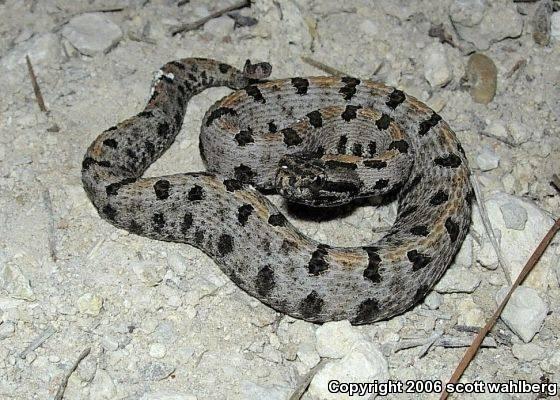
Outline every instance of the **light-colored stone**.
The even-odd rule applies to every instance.
[[[532,288],[524,286],[520,286],[515,290],[502,313],[501,318],[511,330],[525,342],[530,342],[534,336],[540,329],[548,311],[548,306],[541,298],[536,290]],[[504,287],[496,294],[496,302],[499,304],[506,294],[509,289]]]
[[[166,348],[163,344],[159,343],[154,343],[150,345],[149,351],[149,355],[153,358],[157,358],[159,359],[165,357],[165,356],[167,352]]]
[[[513,229],[521,231],[525,228],[528,216],[525,208],[521,206],[516,202],[509,202],[504,204],[500,205],[500,211],[501,211],[505,226],[510,229]]]
[[[381,352],[373,343],[362,340],[354,344],[348,353],[342,359],[333,361],[324,366],[314,377],[310,384],[308,391],[311,398],[315,400],[366,399],[370,398],[371,393],[367,393],[363,396],[355,395],[351,396],[346,393],[332,393],[329,389],[329,382],[335,380],[342,382],[363,382],[386,381],[389,377],[388,367],[387,362]]]
[[[166,272],[165,266],[159,263],[151,261],[131,261],[129,264],[142,282],[147,286],[155,286],[162,282]]]
[[[35,300],[35,296],[28,278],[23,274],[21,270],[17,265],[7,263],[0,267],[0,289],[4,289],[12,298],[30,301]]]
[[[457,320],[457,324],[460,325],[472,327],[482,327],[486,324],[484,311],[479,307],[474,302],[471,298],[466,298],[460,302],[457,309],[458,318]]]
[[[533,252],[554,222],[552,218],[531,201],[523,199],[501,192],[495,192],[486,198],[486,206],[489,218],[494,229],[499,231],[499,245],[508,271],[513,282]],[[501,207],[509,203],[508,207],[523,208],[527,215],[527,221],[524,230],[520,230],[508,228],[513,223],[510,221],[506,223]],[[552,266],[555,260],[552,250],[548,249],[535,268],[534,273],[538,270],[552,270]],[[548,274],[543,274],[544,281],[537,280],[537,276],[533,277],[529,276],[525,284],[541,287],[548,285]],[[481,217],[473,215],[474,219]]]
[[[490,1],[478,0],[474,1],[466,0],[454,0],[450,9],[450,17],[458,34],[464,40],[475,46],[479,50],[487,50],[491,45],[504,39],[517,37],[521,35],[523,27],[523,20],[515,8],[515,4],[507,0],[494,0]]]
[[[448,269],[440,281],[435,285],[435,290],[440,293],[471,293],[480,285],[481,279],[476,273],[474,269],[470,269],[463,267],[457,267]]]
[[[483,171],[488,171],[497,168],[499,164],[500,158],[490,147],[486,146],[476,155],[476,161],[479,167]]]
[[[115,399],[117,392],[116,387],[110,375],[106,370],[102,369],[98,369],[93,380],[91,384],[90,390],[90,394],[89,398],[93,400],[108,400]]]
[[[217,37],[224,37],[231,34],[233,32],[235,21],[227,15],[225,15],[218,18],[214,18],[208,21],[204,26],[204,31],[213,35]]]
[[[533,343],[514,343],[512,347],[512,352],[515,357],[520,360],[524,361],[528,361],[541,360],[545,358],[546,352],[543,348]]]
[[[273,400],[288,400],[293,390],[290,387],[278,385],[262,385],[254,383],[255,382],[246,381],[242,383],[241,389],[243,397],[243,399],[252,400],[268,399]]]
[[[452,70],[446,55],[445,48],[441,43],[433,43],[428,46],[424,52],[424,75],[426,79],[432,87],[442,87],[449,83],[453,77]]]
[[[35,69],[41,69],[43,65],[51,64],[57,64],[63,59],[62,54],[62,49],[57,35],[53,33],[42,33],[44,34],[34,35],[29,39],[19,44],[12,49],[0,59],[0,65],[9,70],[20,68],[26,64],[26,60],[25,56],[28,54]]]
[[[159,391],[143,394],[140,398],[140,400],[197,400],[197,397],[191,394],[187,394],[176,391],[166,390],[157,390]]]
[[[13,335],[15,331],[15,324],[10,321],[6,321],[8,322],[0,323],[0,340],[2,340],[7,338]]]
[[[102,308],[103,302],[102,297],[96,294],[90,293],[88,292],[79,297],[77,301],[77,307],[80,313],[93,316],[97,316]]]
[[[431,291],[427,296],[424,301],[424,303],[429,309],[434,310],[439,308],[442,302],[442,295],[434,291]]]
[[[320,357],[315,347],[308,343],[304,343],[300,345],[297,351],[297,356],[302,363],[308,368],[311,369],[320,362]]]
[[[123,34],[119,26],[114,23],[106,14],[100,13],[87,13],[73,17],[62,30],[62,34],[80,53],[90,56],[106,53],[114,47],[121,39]]]
[[[560,40],[560,11],[556,11],[558,12],[553,13],[551,17],[551,37],[556,40]]]
[[[316,347],[318,352],[321,357],[336,358],[340,358],[347,354],[356,342],[363,339],[363,335],[346,320],[330,322],[328,322],[319,327],[316,331],[317,343]]]

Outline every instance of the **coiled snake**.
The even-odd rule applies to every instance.
[[[348,77],[301,77],[267,81],[271,65],[247,63],[242,71],[214,60],[190,58],[166,63],[157,74],[147,106],[142,112],[101,133],[89,147],[82,164],[82,180],[87,194],[102,217],[118,227],[154,239],[187,243],[206,252],[239,287],[278,311],[313,322],[347,319],[354,324],[368,323],[400,313],[422,300],[451,262],[466,234],[470,221],[472,191],[464,151],[446,122],[425,104],[399,90],[374,82]],[[313,206],[335,206],[360,198],[392,193],[398,190],[398,216],[390,231],[379,242],[359,247],[332,247],[302,235],[258,190],[277,190],[289,200]],[[143,172],[171,146],[182,125],[188,100],[208,87],[225,86],[237,90],[212,106],[203,119],[199,146],[209,172],[188,173],[142,179]]]

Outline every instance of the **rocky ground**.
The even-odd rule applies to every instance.
[[[468,0],[417,1],[393,0],[357,1],[256,0],[252,7],[210,20],[199,28],[172,36],[168,33],[182,23],[196,21],[235,1],[115,0],[0,0],[0,345],[0,399],[53,399],[61,386],[66,386],[65,399],[290,399],[307,375],[311,381],[303,399],[348,398],[328,393],[327,382],[331,379],[348,382],[447,380],[476,331],[493,312],[510,279],[514,280],[533,250],[560,213],[560,196],[550,181],[560,170],[560,12],[556,1]],[[456,131],[470,160],[504,265],[502,269],[476,207],[471,230],[454,264],[423,304],[391,320],[354,328],[344,321],[317,326],[278,314],[241,291],[201,252],[186,245],[158,242],[128,234],[102,221],[84,194],[80,180],[80,165],[86,147],[102,130],[138,112],[146,101],[152,74],[166,61],[189,56],[212,57],[241,67],[246,59],[270,61],[274,78],[326,74],[301,58],[308,57],[351,75],[383,81],[404,90],[431,105]],[[557,237],[512,301],[463,378],[463,382],[560,382],[560,241]],[[345,217],[319,223],[290,216],[295,225],[313,237],[334,244],[362,244],[389,227],[395,216],[394,204],[380,208],[360,207]],[[203,169],[197,146],[200,119],[211,104],[229,91],[215,88],[195,98],[188,109],[183,131],[172,149],[148,171],[151,176]],[[49,113],[39,111],[25,62],[29,54]],[[460,399],[535,399],[544,394],[461,394]],[[402,394],[390,398],[418,399],[438,397],[427,392]],[[84,349],[91,349],[65,383],[64,379]],[[421,392],[435,389],[428,381],[414,387]]]

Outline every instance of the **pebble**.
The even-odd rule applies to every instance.
[[[472,327],[482,327],[486,324],[484,311],[469,297],[464,299],[458,304],[457,311],[458,317],[457,321],[457,325],[467,326]]]
[[[469,87],[469,92],[472,98],[476,103],[487,104],[491,102],[496,94],[497,82],[497,69],[491,58],[479,53],[474,53],[469,58],[467,63],[466,72],[463,80]]]
[[[35,301],[35,296],[30,284],[29,280],[22,272],[18,266],[11,264],[4,264],[0,269],[0,288],[4,289],[12,298],[30,301]]]
[[[500,209],[504,223],[507,228],[521,231],[524,230],[527,222],[528,216],[526,209],[515,202],[509,202],[499,205]]]
[[[540,360],[544,359],[546,354],[545,350],[541,347],[533,343],[514,343],[512,347],[512,352],[515,357],[520,360],[527,361]]]
[[[93,316],[97,316],[99,314],[103,304],[103,299],[96,294],[90,293],[86,293],[78,298],[77,303],[77,307],[80,313]]]
[[[467,235],[461,247],[454,260],[453,265],[461,266],[469,268],[473,266],[473,241],[472,236],[467,234]]]
[[[316,365],[320,362],[320,357],[315,347],[309,343],[304,343],[300,345],[297,351],[297,356],[302,363],[309,369],[313,368]]]
[[[454,268],[449,268],[445,273],[441,280],[435,285],[435,290],[440,293],[471,293],[481,284],[481,278],[472,272],[472,270],[464,267],[456,267]]]
[[[179,276],[184,276],[187,270],[187,262],[184,256],[177,252],[172,251],[168,254],[167,259],[168,266]]]
[[[166,268],[162,265],[153,261],[134,260],[129,263],[129,265],[139,278],[145,285],[150,287],[155,286],[162,282],[166,272]]]
[[[7,338],[13,335],[15,331],[15,324],[10,321],[6,321],[8,322],[0,323],[0,340],[2,340]]]
[[[45,65],[58,63],[62,58],[62,49],[57,35],[53,33],[43,33],[45,34],[36,35],[25,41],[17,45],[0,58],[0,65],[9,70],[13,70],[26,64],[26,60],[25,56],[29,55],[36,73],[40,71],[36,68]]]
[[[235,20],[226,15],[217,18],[211,19],[204,25],[204,31],[213,35],[217,37],[221,37],[222,38],[229,35],[233,32],[234,28]]]
[[[479,167],[483,171],[489,171],[497,168],[499,164],[500,158],[493,150],[493,149],[488,146],[484,146],[481,150],[476,157],[476,161]]]
[[[346,355],[357,341],[363,340],[363,335],[346,320],[338,321],[328,322],[320,326],[316,331],[317,342],[316,347],[318,352],[321,357],[334,358],[340,358]]]
[[[82,54],[92,56],[109,52],[121,39],[123,34],[120,28],[103,13],[88,13],[74,16],[62,30],[62,35]]]
[[[534,336],[540,329],[545,318],[548,312],[548,306],[541,298],[535,289],[525,286],[520,286],[515,290],[506,306],[501,314],[501,318],[510,329],[526,343],[530,342]],[[506,286],[498,291],[496,298],[496,303],[499,304],[506,294],[509,289]]]
[[[491,0],[493,1],[479,0],[474,1],[468,0],[454,0],[450,7],[450,16],[454,27],[460,38],[466,41],[480,51],[486,50],[493,44],[507,38],[515,38],[521,35],[523,27],[523,19],[516,10],[515,4],[508,0]]]
[[[115,399],[117,395],[117,391],[114,383],[111,377],[107,371],[103,369],[98,369],[92,382],[90,388],[90,395],[88,398],[92,400],[108,400]]]
[[[104,336],[100,341],[101,344],[104,349],[108,351],[115,351],[119,348],[119,344],[118,340],[111,336]]]
[[[278,385],[261,385],[250,381],[246,381],[242,383],[241,388],[242,398],[248,400],[259,400],[263,399],[272,400],[284,400],[289,399],[293,391],[290,387]]]
[[[196,396],[175,391],[164,390],[160,390],[155,392],[143,394],[140,398],[140,400],[197,400]]]
[[[444,46],[440,43],[433,43],[427,47],[423,53],[424,55],[424,75],[426,79],[432,87],[442,87],[449,83],[452,80],[453,76],[451,67],[448,61]]]
[[[434,291],[431,291],[427,296],[424,301],[424,303],[429,309],[434,310],[438,309],[441,306],[443,297],[442,295]]]
[[[553,39],[560,40],[560,11],[556,11],[558,12],[553,13],[551,17],[551,36]]]
[[[153,358],[157,358],[159,359],[165,357],[167,351],[165,346],[163,344],[159,343],[154,343],[150,346],[149,351],[149,355]]]
[[[494,230],[499,232],[497,238],[504,261],[512,281],[516,279],[524,265],[547,232],[555,222],[550,216],[531,201],[501,192],[495,192],[486,198],[486,207],[490,221]],[[536,273],[543,270],[552,270],[556,260],[551,251],[546,251],[533,271],[524,283],[538,287],[544,287],[549,284],[548,279]],[[519,227],[524,219],[522,215],[521,221],[509,219],[508,213],[505,220],[502,208],[506,204],[510,208],[518,209],[523,208],[527,214],[524,230],[508,228],[508,226]],[[475,213],[473,219],[477,232],[485,232],[481,225],[480,216]],[[519,215],[524,213],[518,210]]]
[[[533,35],[533,39],[538,45],[545,46],[549,44],[551,36],[551,18],[553,11],[553,5],[552,0],[542,0],[538,5],[533,16],[532,21]]]
[[[320,400],[343,399],[370,398],[369,393],[365,396],[350,396],[346,394],[332,393],[329,389],[329,381],[334,380],[341,382],[364,382],[385,381],[389,378],[388,364],[379,348],[372,343],[365,340],[362,340],[354,344],[346,355],[342,359],[333,361],[324,366],[314,377],[309,386],[308,393],[312,399]]]
[[[454,0],[449,7],[449,15],[454,23],[464,26],[472,27],[478,25],[482,20],[487,7],[487,0]]]
[[[168,377],[175,371],[175,367],[167,363],[159,362],[150,362],[144,366],[141,370],[142,375],[146,380],[153,381],[159,381],[164,379]]]

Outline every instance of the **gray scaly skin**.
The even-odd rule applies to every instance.
[[[422,300],[451,262],[469,229],[471,192],[467,162],[462,148],[446,122],[424,104],[398,90],[373,82],[347,77],[317,77],[259,81],[270,73],[269,64],[246,65],[244,72],[213,60],[192,58],[171,62],[162,67],[152,88],[152,96],[143,112],[101,133],[88,148],[82,167],[82,179],[86,192],[102,217],[116,226],[153,239],[187,243],[205,251],[240,288],[282,313],[318,323],[348,318],[354,325],[368,323],[400,313]],[[318,206],[333,206],[361,197],[391,193],[400,189],[397,221],[387,235],[373,245],[357,247],[332,247],[302,235],[258,190],[275,189],[292,201]],[[237,91],[214,104],[204,117],[200,140],[201,151],[209,171],[142,179],[143,172],[171,146],[182,125],[187,102],[204,88],[224,85]]]

